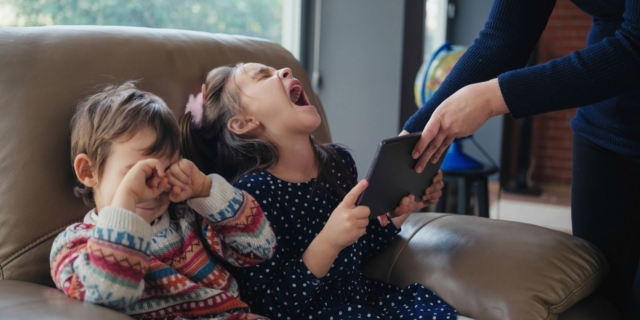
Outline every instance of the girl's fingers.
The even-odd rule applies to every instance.
[[[439,200],[442,194],[442,191],[438,191],[436,192],[430,196],[430,199],[426,202],[429,204],[436,204]]]
[[[186,194],[184,190],[176,186],[173,186],[171,189],[170,195],[170,200],[173,202],[180,202],[186,199]]]
[[[430,195],[440,190],[444,187],[444,182],[442,181],[437,181],[439,182],[434,182],[425,192],[423,196],[426,195]]]
[[[443,173],[440,169],[437,174],[434,178],[432,182],[434,184],[438,182],[443,180]]]
[[[183,184],[190,184],[190,180],[189,176],[185,173],[179,165],[180,164],[175,164],[171,166],[171,167],[168,171],[170,172],[171,176],[178,180],[179,181]]]
[[[188,187],[189,185],[184,183],[180,180],[176,178],[172,175],[169,175],[169,184],[173,185],[171,186],[177,187],[180,189],[184,189]]]
[[[167,183],[164,188],[163,191],[164,192],[171,192],[172,188],[172,185],[169,183]]]
[[[155,190],[154,194],[158,195],[164,191],[168,185],[168,179],[165,177],[163,177],[159,182],[157,186],[157,188],[155,188]]]
[[[160,161],[156,159],[152,159],[154,160],[155,169],[156,173],[159,177],[164,177],[165,175],[164,170],[165,172],[165,169],[164,164]]]
[[[369,222],[369,219],[357,219],[355,223],[355,225],[359,228],[363,228],[367,226]]]
[[[389,221],[387,215],[385,214],[377,216],[377,219],[382,227],[386,227],[387,226]]]

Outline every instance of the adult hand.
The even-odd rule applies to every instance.
[[[472,134],[484,124],[491,117],[509,112],[499,87],[497,78],[488,81],[469,85],[462,88],[441,103],[434,112],[424,129],[421,136],[412,153],[414,159],[419,159],[415,168],[417,172],[422,172],[429,159],[433,163],[437,163],[442,154],[455,138],[467,137]]]

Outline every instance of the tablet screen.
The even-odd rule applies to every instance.
[[[374,159],[367,175],[369,185],[359,198],[357,204],[370,207],[371,213],[370,218],[393,211],[399,204],[403,197],[412,194],[418,198],[422,196],[424,192],[431,184],[438,171],[446,153],[446,151],[436,164],[429,162],[422,173],[417,173],[414,168],[418,160],[412,158],[411,154],[420,137],[420,132],[383,140],[379,146]]]

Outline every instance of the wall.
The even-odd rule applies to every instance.
[[[571,184],[572,140],[572,133],[570,127],[570,121],[575,115],[576,109],[558,111],[534,117],[533,144],[533,166],[532,179],[537,182],[561,184]],[[551,17],[539,43],[539,63],[543,63],[553,59],[565,56],[576,50],[583,49],[586,45],[586,38],[592,24],[591,17],[582,11],[568,0],[558,0]]]
[[[320,63],[321,86],[318,93],[326,112],[333,142],[344,144],[350,149],[358,166],[360,178],[365,177],[379,143],[383,139],[395,136],[399,133],[400,89],[402,64],[404,1],[396,0],[322,0]]]
[[[455,0],[455,17],[449,21],[447,38],[453,44],[470,46],[478,36],[484,25],[489,15],[493,0]],[[474,137],[482,147],[495,162],[499,164],[501,153],[502,131],[503,123],[502,116],[492,118],[475,133]],[[483,162],[490,163],[472,142],[466,140],[463,145],[466,153]],[[492,179],[498,178],[496,174]]]

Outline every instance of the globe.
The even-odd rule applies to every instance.
[[[452,45],[447,42],[437,50],[436,50],[429,61],[425,61],[417,73],[414,88],[415,101],[418,108],[422,107],[427,100],[434,94],[451,71],[454,66],[467,49],[467,47],[459,45]]]
[[[439,88],[460,58],[466,52],[467,47],[459,45],[451,45],[448,41],[435,51],[430,60],[422,65],[416,77],[414,88],[415,102],[420,109],[426,102]],[[441,166],[441,170],[445,172],[457,172],[467,170],[473,170],[482,168],[482,163],[463,152],[462,147],[461,140],[472,137],[468,137],[454,140],[448,150]]]

